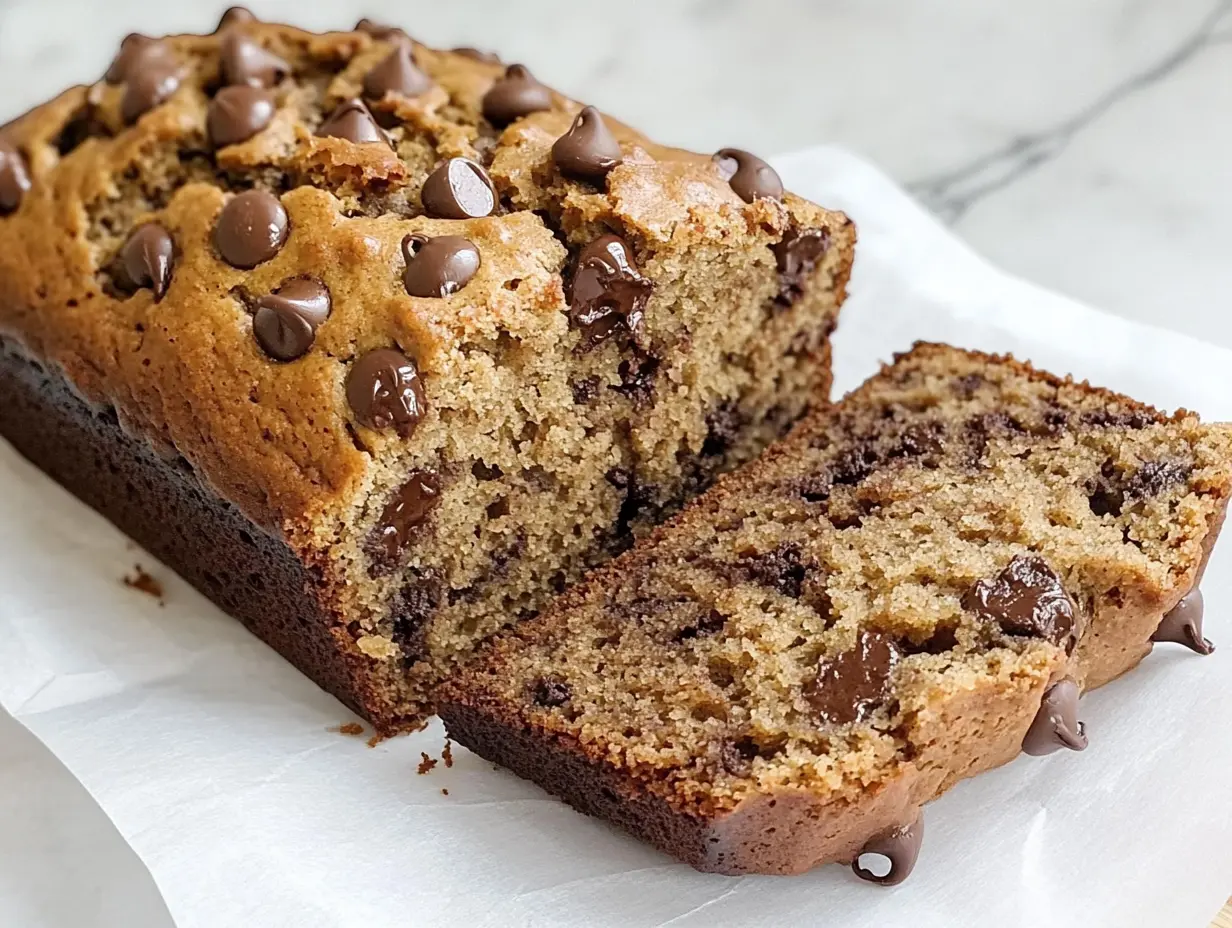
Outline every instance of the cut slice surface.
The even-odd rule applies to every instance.
[[[1131,668],[1147,653],[1160,622],[1195,586],[1222,520],[1232,478],[1232,430],[1183,412],[1170,417],[1124,397],[1040,373],[1017,361],[920,344],[836,406],[812,416],[763,458],[726,479],[645,542],[561,598],[551,610],[498,639],[449,688],[441,711],[452,735],[481,754],[539,781],[583,810],[610,818],[698,867],[725,872],[797,872],[824,861],[853,860],[867,844],[915,821],[919,807],[958,780],[1016,757],[1047,695],[1044,749],[1083,744],[1057,682],[1069,677],[1073,692],[1102,684]]]

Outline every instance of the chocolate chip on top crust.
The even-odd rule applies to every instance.
[[[863,880],[887,886],[896,885],[904,881],[914,869],[922,843],[924,830],[922,810],[913,821],[907,824],[894,826],[877,834],[865,844],[851,865],[854,873]],[[879,876],[866,866],[861,860],[867,855],[883,857],[889,862],[888,872]]]
[[[780,242],[772,246],[779,275],[779,291],[775,302],[788,307],[794,304],[803,294],[805,285],[818,264],[828,251],[830,243],[830,232],[824,228],[793,228],[786,233]]]
[[[210,104],[207,113],[207,128],[211,143],[217,148],[240,143],[248,140],[268,126],[277,110],[272,92],[262,88],[245,85],[234,85],[220,89]]]
[[[1088,745],[1084,724],[1076,719],[1080,693],[1076,682],[1068,676],[1054,684],[1046,691],[1039,709],[1024,739],[1022,748],[1025,753],[1035,756],[1047,755],[1064,748],[1075,751],[1083,751]]]
[[[152,44],[137,53],[127,68],[124,92],[121,99],[121,115],[126,123],[132,124],[142,115],[166,101],[177,91],[181,83],[181,68],[172,55],[157,44]]]
[[[978,581],[964,597],[963,606],[974,613],[982,621],[998,625],[1006,634],[1039,637],[1058,645],[1065,643],[1074,634],[1076,623],[1074,606],[1057,575],[1043,558],[1033,555],[1017,555],[997,577]]]
[[[10,213],[18,208],[25,194],[31,188],[31,182],[24,159],[19,151],[7,141],[0,137],[0,216]]]
[[[233,197],[221,211],[214,230],[214,244],[223,260],[237,268],[251,269],[275,256],[285,243],[289,233],[289,218],[279,199],[265,190],[250,190]]]
[[[377,549],[381,557],[391,566],[399,560],[411,541],[414,529],[423,524],[440,499],[440,481],[438,476],[430,471],[417,469],[411,472],[407,480],[395,493],[384,509],[369,538],[369,547]]]
[[[357,421],[363,426],[376,430],[394,429],[404,438],[410,438],[425,413],[425,398],[423,386],[414,362],[395,349],[381,348],[367,353],[354,362],[346,380],[346,397]]]
[[[169,285],[172,276],[174,255],[174,243],[172,237],[165,227],[158,223],[148,223],[136,229],[129,237],[119,254],[120,266],[127,283],[133,290],[150,286],[156,301],[161,300]]]
[[[1179,603],[1164,615],[1157,629],[1151,636],[1151,642],[1169,642],[1182,644],[1199,654],[1208,655],[1214,652],[1214,645],[1203,636],[1202,627],[1204,612],[1204,600],[1200,589],[1193,589],[1181,599]]]
[[[268,88],[274,86],[291,73],[292,67],[287,61],[266,49],[251,38],[236,30],[229,30],[222,39],[221,52],[221,70],[222,80],[225,85],[245,85]]]
[[[421,196],[422,204],[428,215],[438,218],[453,219],[481,218],[490,215],[495,208],[497,200],[495,188],[489,175],[482,166],[466,158],[456,157],[448,160],[431,173],[423,185]]]
[[[901,656],[899,647],[887,634],[873,630],[862,630],[854,647],[833,657],[823,659],[818,666],[815,678],[806,686],[804,696],[823,723],[844,724],[863,721],[885,701],[889,694],[891,676]]]
[[[242,6],[232,6],[225,11],[220,19],[215,31],[217,33],[231,26],[240,25],[256,22],[257,18],[254,13]]]
[[[458,236],[430,237],[411,233],[402,240],[402,248],[406,264],[403,279],[408,294],[415,297],[444,298],[464,288],[476,274],[481,264],[481,256],[477,247],[468,239]]]
[[[552,92],[537,80],[524,65],[514,64],[507,68],[504,77],[496,81],[482,99],[483,116],[500,128],[531,113],[552,109]]]
[[[553,160],[562,173],[572,178],[601,183],[608,173],[621,162],[622,154],[619,144],[608,128],[600,112],[594,106],[586,106],[576,116],[569,130],[556,141],[552,148]]]
[[[624,240],[615,235],[608,234],[600,237],[585,247],[579,256],[571,283],[570,322],[583,332],[582,351],[591,349],[622,328],[636,342],[640,338],[646,304],[653,289],[653,282],[641,275]]]
[[[115,85],[123,83],[139,58],[149,52],[165,55],[170,53],[161,41],[136,33],[130,33],[121,43],[120,51],[109,66],[104,78],[107,83]]]
[[[308,276],[285,281],[277,291],[263,296],[256,301],[253,322],[254,337],[262,349],[276,360],[287,362],[300,358],[309,351],[314,341],[317,328],[327,320],[331,310],[331,298],[328,288],[319,280]]]
[[[364,77],[363,86],[364,95],[370,99],[379,100],[391,93],[409,97],[414,97],[423,94],[433,86],[432,80],[415,64],[409,43],[399,43],[390,54],[368,72]]]
[[[762,159],[746,151],[732,148],[724,148],[715,153],[713,160],[724,179],[728,181],[733,191],[749,204],[758,198],[767,198],[781,200],[784,190],[781,180],[776,172]]]
[[[355,31],[364,33],[375,39],[385,41],[410,41],[410,37],[402,28],[378,23],[366,17],[361,19],[356,23]]]
[[[361,144],[378,142],[386,145],[390,144],[388,137],[378,124],[367,106],[360,99],[351,99],[339,104],[318,129],[316,134],[321,137],[334,137]]]

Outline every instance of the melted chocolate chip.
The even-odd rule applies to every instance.
[[[226,205],[220,214],[214,230],[214,244],[223,260],[237,268],[251,269],[275,256],[284,245],[289,233],[289,221],[286,211],[276,196],[264,190],[249,190],[234,197]]]
[[[481,62],[491,64],[501,64],[499,56],[491,52],[478,49],[471,47],[457,47],[452,49],[453,53]]]
[[[600,377],[592,375],[584,378],[572,384],[573,402],[578,405],[587,405],[597,397],[601,386]]]
[[[365,104],[357,99],[351,99],[340,104],[317,130],[317,136],[339,138],[355,143],[380,143],[388,145],[390,141]]]
[[[276,109],[273,95],[264,89],[243,84],[221,88],[210,103],[207,114],[207,127],[211,142],[217,148],[244,142],[263,130],[271,121]]]
[[[963,598],[963,607],[975,613],[979,620],[999,625],[1006,634],[1040,637],[1059,645],[1067,641],[1075,631],[1075,612],[1073,604],[1063,587],[1060,579],[1044,559],[1033,555],[1018,555],[996,578],[979,580]]]
[[[229,31],[222,40],[220,64],[223,85],[247,85],[255,87],[272,87],[291,73],[291,66],[287,61],[266,49],[251,38],[237,31]]]
[[[482,100],[483,115],[496,126],[504,126],[531,113],[552,109],[552,96],[550,90],[536,79],[527,68],[518,63],[508,67],[503,78],[494,83]]]
[[[839,725],[866,720],[889,696],[891,676],[901,654],[894,641],[882,632],[871,630],[861,630],[854,648],[820,662],[814,679],[805,688],[805,697],[823,723]]]
[[[589,350],[622,329],[637,342],[641,332],[645,308],[654,284],[639,273],[626,242],[610,233],[593,241],[582,250],[572,279],[571,292],[570,322],[584,333],[580,350]]]
[[[412,570],[406,583],[392,601],[390,611],[392,622],[392,638],[400,647],[404,661],[408,664],[421,658],[426,650],[427,625],[442,603],[444,586],[434,571],[426,570]]]
[[[370,536],[369,545],[373,552],[391,566],[397,564],[413,537],[414,529],[422,525],[440,498],[440,483],[437,474],[424,470],[415,470],[410,473],[407,480],[395,493],[384,509]]]
[[[399,43],[390,54],[365,75],[363,85],[364,95],[369,98],[379,100],[391,93],[408,97],[415,97],[421,95],[432,87],[432,81],[414,62],[411,49],[408,43]]]
[[[572,694],[571,688],[566,682],[555,679],[543,679],[535,686],[532,698],[537,706],[551,708],[559,707],[570,701]]]
[[[406,265],[403,277],[404,286],[409,295],[419,297],[444,298],[464,288],[476,274],[481,264],[479,249],[467,239],[459,236],[439,236],[430,238],[412,233],[403,239],[402,247]]]
[[[806,574],[806,568],[802,561],[801,549],[799,545],[791,542],[782,544],[773,550],[763,554],[755,554],[741,557],[740,565],[752,580],[770,587],[791,598],[800,598]]]
[[[287,281],[275,292],[261,297],[256,301],[253,319],[253,332],[258,343],[265,352],[276,360],[287,362],[297,359],[309,351],[315,339],[316,330],[329,316],[331,309],[331,296],[325,284],[315,278],[294,278]]]
[[[1172,487],[1187,482],[1192,472],[1192,465],[1174,460],[1154,460],[1143,463],[1126,484],[1126,495],[1133,498],[1146,499],[1160,495]]]
[[[680,629],[673,638],[677,642],[694,639],[700,637],[706,637],[719,633],[724,627],[727,620],[726,616],[714,609],[710,609],[708,613],[695,622]]]
[[[9,214],[18,208],[25,194],[31,188],[31,182],[24,159],[18,150],[4,139],[0,139],[0,214]]]
[[[497,198],[495,188],[489,176],[482,166],[466,158],[457,157],[447,160],[431,173],[424,183],[421,193],[422,204],[428,215],[438,218],[453,219],[481,218],[490,215],[496,206]]]
[[[160,56],[169,55],[166,46],[159,41],[136,33],[131,33],[122,42],[120,51],[110,65],[104,78],[107,83],[115,85],[125,81],[139,59],[150,53]]]
[[[356,22],[355,31],[361,32],[381,41],[410,41],[409,35],[399,27],[384,25],[365,17]]]
[[[225,11],[221,17],[215,32],[221,32],[231,26],[241,25],[256,22],[257,18],[254,13],[242,6],[232,6]]]
[[[422,383],[415,363],[397,350],[385,348],[370,351],[354,362],[346,380],[346,393],[349,403],[357,421],[366,427],[376,430],[394,429],[404,438],[410,438],[425,412],[425,398]]]
[[[1202,635],[1202,623],[1204,612],[1204,603],[1201,591],[1195,588],[1185,595],[1173,609],[1166,613],[1157,629],[1150,638],[1154,642],[1170,642],[1182,644],[1199,654],[1208,655],[1214,651],[1214,645]]]
[[[701,453],[703,457],[716,457],[727,453],[743,434],[749,418],[734,399],[726,399],[706,416],[707,435],[703,443]]]
[[[912,823],[893,827],[879,833],[867,842],[851,865],[854,873],[863,880],[887,886],[897,885],[905,880],[914,869],[922,843],[924,830],[922,810]],[[861,862],[865,855],[884,857],[889,863],[889,871],[880,877]]]
[[[1085,425],[1097,428],[1123,428],[1133,430],[1137,430],[1145,428],[1156,423],[1157,419],[1146,411],[1122,412],[1115,412],[1107,410],[1099,410],[1085,413],[1081,417],[1081,422]]]
[[[121,100],[121,115],[126,124],[132,124],[142,115],[166,101],[179,89],[181,78],[179,66],[170,55],[159,51],[158,45],[148,47],[135,58],[127,73],[124,91]]]
[[[778,270],[779,292],[775,299],[781,306],[790,307],[803,295],[806,284],[816,267],[828,250],[830,242],[830,232],[824,228],[811,228],[799,229],[793,228],[786,233],[780,242],[772,246]]]
[[[1076,682],[1070,678],[1065,678],[1048,688],[1044,695],[1041,705],[1024,739],[1022,748],[1025,753],[1035,756],[1043,756],[1064,748],[1076,751],[1084,750],[1089,744],[1083,723],[1077,721],[1079,691]]]
[[[157,223],[148,223],[134,230],[120,252],[120,263],[128,284],[134,289],[148,287],[152,289],[156,302],[163,297],[171,280],[174,254],[174,242],[166,228]]]
[[[560,171],[569,177],[595,182],[602,182],[608,173],[620,163],[622,154],[619,144],[608,128],[599,111],[594,106],[586,106],[576,116],[569,130],[556,141],[552,148],[553,160]]]
[[[639,349],[634,348],[632,357],[622,360],[617,368],[621,384],[611,389],[627,398],[632,404],[635,410],[644,410],[653,405],[655,390],[655,383],[661,363],[658,358],[647,355]]]
[[[767,198],[781,200],[784,190],[778,174],[762,159],[748,152],[732,148],[726,148],[716,152],[712,159],[724,179],[728,181],[733,191],[745,201],[750,203],[759,198]]]

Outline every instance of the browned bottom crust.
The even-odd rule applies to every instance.
[[[161,455],[149,442],[125,432],[111,408],[94,408],[73,391],[63,376],[31,359],[15,343],[0,338],[0,433],[31,461],[164,562],[225,611],[234,616],[327,691],[361,714],[369,700],[363,686],[361,656],[345,652],[349,639],[315,592],[313,575],[283,541],[266,533],[200,481],[186,459]]]

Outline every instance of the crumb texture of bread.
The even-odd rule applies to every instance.
[[[872,841],[917,849],[919,807],[961,779],[1009,761],[1026,748],[1031,754],[1087,744],[1071,713],[1078,694],[1123,674],[1148,654],[1162,619],[1196,588],[1232,490],[1232,426],[1203,424],[1187,411],[1169,417],[1125,397],[1038,372],[1015,360],[922,343],[833,407],[815,412],[759,460],[725,477],[654,534],[565,594],[551,609],[493,640],[445,690],[440,710],[452,738],[544,785],[581,809],[611,819],[701,869],[730,873],[802,871],[823,862],[855,860]]]
[[[785,433],[830,387],[830,342],[852,263],[856,229],[846,217],[749,178],[763,163],[750,155],[709,157],[668,148],[541,85],[527,69],[468,51],[434,51],[395,29],[362,22],[355,30],[321,35],[232,15],[210,36],[129,37],[97,84],[74,88],[0,129],[0,336],[13,378],[32,386],[34,364],[249,521],[244,535],[265,533],[286,546],[309,587],[315,646],[297,646],[293,616],[242,618],[313,674],[322,642],[334,641],[344,670],[316,676],[386,731],[420,722],[431,709],[433,687],[483,637],[539,608],[586,569],[622,550],[714,480]],[[88,499],[91,478],[25,430],[40,414],[30,408],[1,422],[9,440]],[[186,538],[170,543],[135,515],[126,526],[182,573],[216,573]],[[263,569],[256,557],[205,590],[221,603]],[[77,417],[71,398],[46,416]]]

